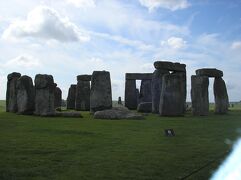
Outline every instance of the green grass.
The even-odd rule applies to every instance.
[[[87,112],[83,113],[84,118],[80,119],[72,118],[44,118],[32,116],[22,116],[4,112],[4,102],[0,102],[0,179],[82,179],[112,179],[177,179],[185,176],[206,164],[214,159],[218,160],[192,176],[188,179],[208,179],[212,173],[217,167],[231,148],[231,144],[226,144],[227,139],[233,142],[240,136],[237,131],[241,126],[241,110],[237,109],[230,111],[228,115],[215,115],[211,112],[209,116],[205,117],[194,117],[188,114],[184,117],[171,118],[154,115],[148,115],[145,120],[95,120]],[[163,132],[164,128],[173,128],[176,134],[176,137],[164,137]]]

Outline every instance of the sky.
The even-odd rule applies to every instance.
[[[125,73],[140,72],[149,73],[154,71],[153,62],[163,60],[187,64],[187,100],[190,101],[190,77],[195,74],[195,70],[201,68],[217,68],[224,72],[224,79],[227,85],[230,101],[241,101],[241,1],[237,0],[57,0],[9,0],[0,2],[0,99],[5,99],[7,79],[7,74],[14,72],[19,72],[23,75],[28,75],[34,79],[36,74],[51,74],[56,82],[63,92],[63,98],[66,98],[70,84],[76,84],[76,76],[82,74],[91,74],[95,70],[105,70],[110,71],[111,77],[113,99],[117,99],[120,95],[124,100]],[[213,81],[211,78],[209,87],[210,101],[213,101]]]

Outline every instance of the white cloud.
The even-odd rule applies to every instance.
[[[16,40],[28,37],[52,40],[52,39],[63,42],[80,41],[86,41],[90,39],[87,35],[83,35],[83,33],[74,23],[70,22],[68,18],[60,16],[58,12],[46,6],[38,6],[29,13],[26,20],[16,20],[5,30],[3,34],[3,38]]]
[[[236,49],[241,49],[241,41],[235,41],[237,42],[233,42],[231,46],[231,49],[238,50]]]
[[[182,38],[178,37],[170,37],[166,42],[164,41],[161,42],[162,45],[166,45],[166,44],[170,47],[174,49],[180,49],[185,48],[186,44],[186,40],[185,42]]]
[[[155,70],[153,64],[154,63],[146,63],[142,65],[141,64],[141,68],[142,72],[153,72]]]
[[[41,64],[39,60],[29,55],[21,55],[17,57],[10,60],[6,63],[5,64],[4,66],[6,67],[10,67],[12,66],[16,67],[16,66],[24,68],[29,68],[29,69],[41,66]]]
[[[181,9],[184,9],[190,6],[190,5],[187,0],[139,0],[140,4],[143,6],[147,7],[149,10],[150,11],[154,10],[156,8],[165,8],[170,10],[173,11]]]
[[[95,7],[95,1],[93,0],[67,0],[65,1],[69,4],[71,4],[77,7],[78,8],[90,8]]]

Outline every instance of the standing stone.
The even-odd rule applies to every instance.
[[[161,116],[179,116],[183,115],[184,104],[183,103],[184,95],[182,92],[182,87],[183,89],[182,83],[182,79],[180,75],[174,74],[166,74],[165,76],[164,74],[162,81],[163,81],[162,90],[160,98],[160,104],[159,111]]]
[[[136,80],[126,80],[125,85],[125,107],[129,108],[127,109],[135,110],[137,107],[137,100],[136,85]]]
[[[21,76],[21,74],[16,72],[14,72],[10,74],[7,77],[8,81],[7,84],[6,101],[6,112],[17,112],[17,89],[16,87],[18,78],[22,77]]]
[[[35,90],[33,84],[32,78],[28,76],[21,76],[17,81],[17,105],[18,113],[21,114],[33,114],[34,110],[35,102],[34,104],[35,98]]]
[[[151,80],[142,80],[141,82],[140,93],[140,97],[139,95],[140,99],[140,103],[143,102],[151,102],[152,100],[151,85]]]
[[[152,86],[151,88],[152,96],[152,112],[155,113],[159,113],[160,96],[162,87],[162,78],[164,74],[169,74],[169,71],[167,70],[158,69],[154,71],[152,79],[152,84],[151,82]]]
[[[184,107],[183,111],[185,114],[186,108],[186,103],[187,91],[186,86],[187,88],[186,76],[186,72],[175,72],[172,74],[176,74],[180,76],[181,78],[182,91],[180,92],[182,93],[184,97],[183,102],[184,106],[182,107]]]
[[[35,77],[35,113],[36,115],[45,116],[51,116],[55,115],[54,99],[55,87],[54,81],[52,76],[50,75],[37,74]]]
[[[192,76],[191,77],[191,91],[192,107],[192,111],[193,115],[201,116],[205,116],[208,115],[209,109],[208,88],[209,84],[209,80],[207,76],[202,76],[194,75]]]
[[[91,82],[90,104],[90,111],[93,112],[99,111],[112,108],[112,95],[111,86],[110,73],[107,71],[94,71],[92,75]]]
[[[78,82],[76,88],[76,95],[75,108],[76,110],[89,111],[90,109],[90,83],[91,82],[87,81],[78,80]]]
[[[215,78],[213,87],[214,91],[215,103],[215,113],[220,114],[226,114],[228,110],[229,104],[229,100],[226,86],[225,81],[221,78]]]
[[[68,91],[67,102],[67,109],[75,109],[75,103],[76,91],[76,87],[77,85],[72,84],[69,89]]]
[[[55,88],[54,99],[54,104],[55,108],[61,108],[62,104],[62,92],[60,88],[58,87]]]

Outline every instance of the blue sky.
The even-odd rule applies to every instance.
[[[124,78],[126,72],[154,72],[153,62],[157,60],[167,60],[187,64],[188,92],[188,100],[190,100],[190,76],[194,74],[197,68],[217,68],[224,71],[224,79],[227,84],[230,101],[241,101],[241,10],[241,0],[235,0],[117,0],[64,0],[60,1],[52,0],[10,0],[0,3],[0,87],[0,99],[5,99],[6,83],[6,75],[14,71],[34,77],[38,73],[52,74],[56,82],[63,92],[63,96],[65,99],[70,84],[76,83],[76,76],[80,74],[90,74],[95,70],[107,70],[111,73],[113,100],[120,96],[124,97]],[[213,101],[212,83],[210,79],[210,100]]]

